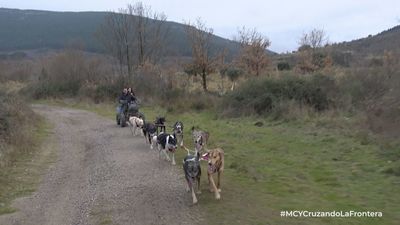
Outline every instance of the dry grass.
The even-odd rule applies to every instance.
[[[22,100],[14,93],[20,89],[22,85],[17,83],[13,83],[7,87],[8,93],[0,93],[0,214],[9,213],[16,211],[11,207],[12,199],[26,195],[34,191],[40,180],[40,175],[54,156],[54,148],[46,145],[42,147],[41,144],[51,128],[45,121],[31,110],[28,104]]]

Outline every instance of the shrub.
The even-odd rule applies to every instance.
[[[320,75],[312,75],[314,76],[304,77],[286,76],[279,78],[269,78],[250,80],[242,85],[239,89],[226,96],[223,102],[223,106],[236,112],[235,115],[246,114],[250,114],[254,113],[261,115],[270,112],[281,102],[293,100],[300,106],[303,105],[312,107],[317,111],[321,111],[329,108],[332,103],[330,94],[333,94],[336,87],[334,80],[326,76]]]
[[[288,62],[279,62],[277,65],[277,69],[280,71],[286,70],[290,70],[291,68]]]
[[[34,140],[31,134],[30,135],[31,128],[38,119],[33,112],[27,105],[27,104],[18,97],[13,96],[0,91],[0,167],[8,164],[13,162],[15,154],[21,151],[29,151]]]

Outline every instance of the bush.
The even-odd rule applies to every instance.
[[[300,107],[301,105],[310,106],[317,111],[320,111],[328,109],[332,103],[331,99],[336,89],[336,85],[333,79],[322,75],[312,75],[314,76],[304,77],[286,76],[279,78],[268,78],[252,80],[245,83],[238,89],[227,96],[224,100],[224,107],[236,112],[237,115],[255,113],[259,115],[271,112],[276,106],[282,102],[294,100]]]
[[[31,128],[38,119],[33,112],[27,105],[26,103],[17,97],[7,94],[3,92],[0,92],[0,167],[8,164],[13,162],[15,154],[16,156],[19,151],[29,151],[34,141],[32,135],[30,134]]]
[[[279,62],[277,65],[277,69],[280,71],[286,70],[290,70],[291,68],[288,62]]]

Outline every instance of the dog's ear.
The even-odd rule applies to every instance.
[[[225,159],[224,158],[224,151],[222,149],[218,149],[218,152],[221,160]]]
[[[208,140],[210,135],[209,132],[205,131],[205,134],[206,138],[205,136],[206,140]]]
[[[195,128],[193,125],[191,129],[192,131],[192,133],[195,129]]]

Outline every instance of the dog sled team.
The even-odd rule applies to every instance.
[[[134,115],[129,116],[128,124],[131,130],[133,136],[143,135],[146,143],[148,144],[150,149],[154,149],[158,150],[159,157],[171,161],[172,165],[176,165],[175,157],[175,153],[179,147],[187,152],[187,156],[183,160],[183,169],[187,186],[186,191],[191,192],[193,204],[197,204],[197,199],[196,194],[201,194],[200,188],[201,168],[201,161],[207,161],[207,174],[210,187],[210,192],[214,192],[216,200],[221,198],[221,178],[224,168],[224,152],[221,148],[209,149],[207,147],[209,137],[209,133],[192,127],[191,133],[193,140],[193,151],[188,148],[184,145],[184,126],[181,121],[177,121],[172,127],[172,132],[170,133],[166,131],[165,124],[166,121],[164,117],[157,117],[154,122],[150,122],[145,119],[143,114],[139,113]],[[136,97],[134,95],[132,90],[124,89],[121,99],[125,98],[129,100],[136,101]],[[213,175],[217,175],[217,182],[214,181]]]

